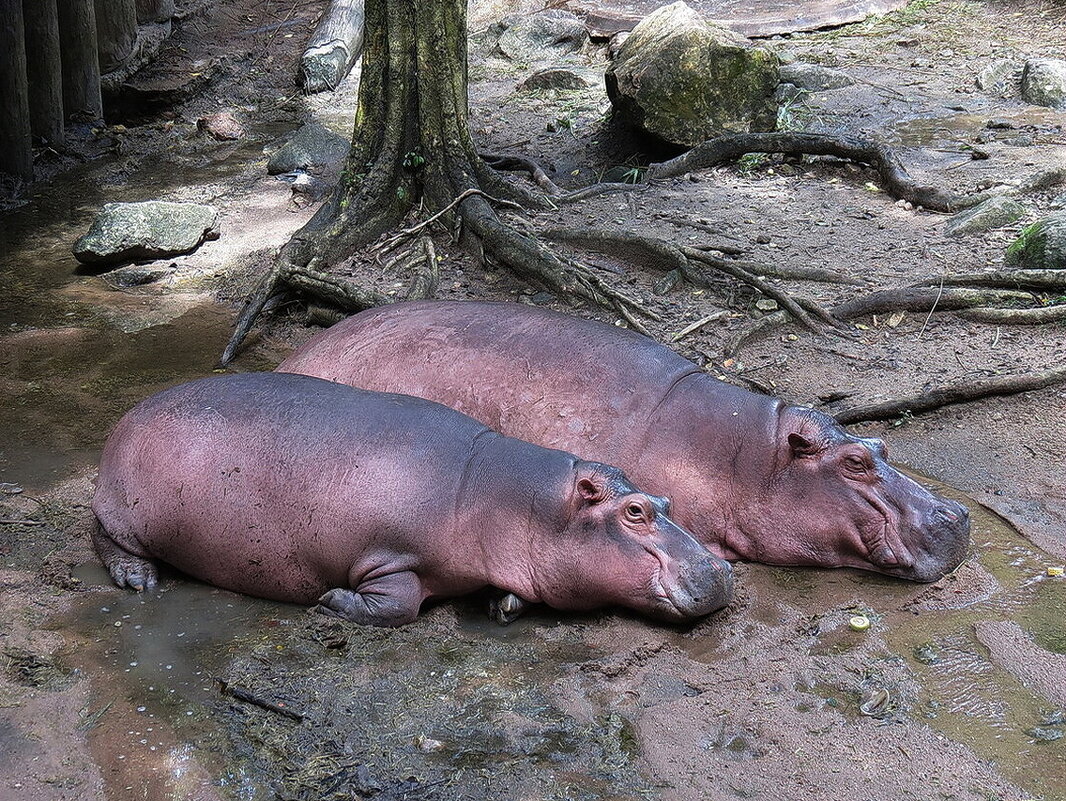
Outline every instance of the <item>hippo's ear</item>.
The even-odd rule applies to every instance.
[[[793,457],[800,458],[814,456],[821,450],[821,446],[817,442],[805,437],[802,433],[793,432],[788,435],[788,441]]]
[[[578,493],[583,500],[590,504],[596,504],[602,502],[607,496],[607,486],[605,481],[598,475],[579,478],[576,485]]]

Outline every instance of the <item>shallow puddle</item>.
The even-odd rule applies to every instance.
[[[1066,769],[1066,729],[1064,712],[1015,675],[992,663],[988,649],[976,638],[975,625],[983,621],[1014,621],[1049,656],[1066,652],[1066,578],[1047,576],[1047,567],[1060,564],[1031,545],[1005,521],[959,493],[929,481],[941,493],[967,504],[972,513],[972,550],[978,566],[961,567],[955,580],[947,579],[942,590],[926,593],[920,586],[870,574],[842,571],[769,568],[752,564],[744,576],[761,600],[749,613],[754,619],[773,625],[780,603],[810,614],[819,634],[811,653],[831,657],[857,649],[869,635],[881,635],[889,648],[884,659],[903,659],[918,683],[917,697],[904,699],[898,714],[921,721],[994,763],[1006,778],[1041,798],[1060,798]],[[859,704],[870,701],[877,687],[877,679],[858,677],[852,687],[815,686],[809,691],[851,717],[861,715]],[[680,640],[692,657],[713,663],[724,658],[713,638]],[[865,613],[873,623],[868,632],[853,631],[846,623],[854,613]],[[901,700],[891,696],[888,702],[891,712]]]

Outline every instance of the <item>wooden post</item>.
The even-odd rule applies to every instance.
[[[57,0],[63,79],[63,103],[67,117],[87,121],[97,121],[103,118],[95,13],[93,0]]]
[[[0,0],[0,172],[11,174],[28,181],[33,179],[33,164],[26,70],[26,54],[21,0]]]
[[[175,0],[136,0],[137,16],[138,24],[158,23],[165,22],[173,17],[175,12]]]
[[[95,7],[97,30],[97,43],[101,73],[107,73],[118,67],[131,54],[136,38],[137,14],[135,0],[95,0]]]
[[[33,135],[44,140],[52,147],[62,146],[64,140],[64,124],[61,62],[57,5],[55,0],[22,0],[25,28],[30,123]]]

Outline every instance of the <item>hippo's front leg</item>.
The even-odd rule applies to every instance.
[[[313,611],[351,621],[358,624],[388,627],[394,627],[415,621],[423,599],[422,585],[416,574],[408,570],[376,577],[360,582],[354,591],[340,588],[331,589],[321,596]]]
[[[489,601],[489,617],[502,626],[512,623],[528,611],[533,605],[513,593],[505,593],[497,590],[498,595]]]

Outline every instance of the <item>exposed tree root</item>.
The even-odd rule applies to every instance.
[[[1034,325],[1066,321],[1066,305],[1056,305],[1043,307],[1018,309],[988,308],[974,308],[959,313],[962,317],[973,321],[991,324]]]
[[[830,314],[811,301],[801,302],[779,288],[770,285],[759,276],[750,272],[740,263],[717,257],[703,251],[688,247],[679,247],[665,240],[622,231],[583,228],[579,229],[557,229],[542,231],[544,238],[569,243],[592,250],[613,255],[642,266],[649,265],[665,272],[676,270],[687,280],[697,286],[714,287],[714,282],[705,267],[724,273],[752,286],[768,297],[775,300],[803,325],[818,333],[820,329],[814,317],[829,325],[839,325]]]
[[[915,397],[846,410],[835,415],[836,420],[844,425],[865,421],[893,419],[903,415],[925,412],[949,405],[968,402],[996,395],[1009,395],[1041,389],[1066,382],[1066,366],[1023,375],[999,376],[987,379],[973,380],[937,388]]]
[[[953,212],[974,204],[971,196],[961,195],[938,188],[918,184],[908,174],[893,149],[886,145],[853,136],[782,132],[738,134],[719,137],[700,144],[676,158],[649,166],[645,179],[651,180],[676,176],[735,160],[749,153],[779,153],[787,155],[810,155],[833,156],[876,168],[888,192],[893,196],[934,211]]]
[[[900,311],[926,312],[935,311],[953,311],[980,306],[1011,304],[1031,305],[1034,299],[1030,293],[1009,290],[985,289],[916,287],[884,290],[840,304],[832,309],[834,316],[847,320],[873,314],[882,314]]]
[[[482,153],[481,158],[491,168],[501,171],[519,171],[526,172],[537,185],[550,197],[557,198],[565,194],[562,189],[554,183],[543,168],[534,160],[523,156],[510,154],[488,154]]]
[[[993,272],[957,275],[922,282],[915,286],[927,286],[932,285],[982,287],[1019,288],[1054,291],[1066,289],[1066,270],[1042,269],[1028,270],[1000,271]]]

